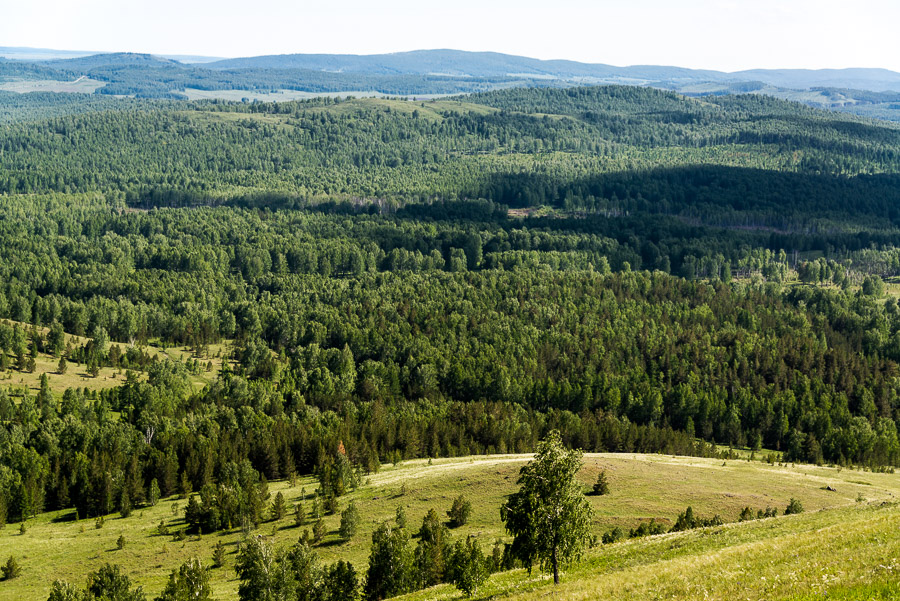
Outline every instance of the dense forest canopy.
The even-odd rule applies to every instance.
[[[789,460],[883,465],[899,463],[900,309],[881,281],[900,273],[900,131],[892,126],[751,95],[696,100],[646,88],[609,87],[560,90],[508,90],[443,101],[325,100],[271,104],[140,102],[122,110],[99,107],[12,120],[0,130],[0,319],[0,364],[26,371],[30,354],[48,353],[84,364],[132,370],[125,384],[108,390],[73,389],[13,397],[0,390],[0,515],[16,521],[43,509],[76,507],[80,515],[99,515],[147,498],[154,482],[161,493],[205,489],[202,520],[254,516],[259,500],[250,496],[225,503],[215,487],[230,484],[252,492],[257,481],[316,471],[331,488],[389,459],[530,450],[552,428],[570,445],[590,450],[714,454],[713,443],[779,451]],[[188,377],[223,342],[226,365],[216,382],[200,391]],[[169,362],[141,351],[148,344],[190,344],[197,362]],[[61,332],[88,338],[66,349]]]

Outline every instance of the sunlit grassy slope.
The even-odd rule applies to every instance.
[[[596,512],[594,528],[598,536],[616,525],[628,527],[651,518],[671,523],[688,504],[701,516],[721,515],[727,522],[736,520],[742,507],[762,509],[770,505],[782,511],[792,496],[801,500],[808,513],[628,542],[592,549],[582,564],[566,572],[563,585],[556,590],[536,573],[530,577],[521,571],[494,575],[478,597],[578,599],[611,598],[703,598],[704,590],[713,598],[787,598],[841,586],[849,587],[896,578],[900,560],[891,564],[900,544],[900,509],[889,503],[900,499],[900,476],[823,467],[799,466],[650,455],[590,454],[580,475],[587,490],[601,468],[606,470],[611,482],[611,495],[590,498]],[[85,574],[108,562],[120,564],[134,581],[143,585],[150,598],[159,593],[170,570],[194,555],[211,564],[212,547],[221,540],[229,547],[225,568],[212,570],[212,580],[217,599],[236,599],[234,551],[241,536],[238,530],[179,541],[154,533],[163,519],[172,531],[183,528],[182,514],[173,515],[173,505],[183,508],[185,500],[167,498],[154,507],[138,509],[128,519],[108,515],[103,527],[96,530],[94,520],[63,521],[71,512],[49,513],[29,521],[24,536],[13,523],[0,530],[0,560],[14,554],[22,567],[22,577],[0,584],[0,599],[45,599],[52,579],[59,578],[82,584]],[[398,505],[404,506],[411,529],[416,530],[429,507],[445,513],[456,495],[465,493],[474,505],[469,524],[453,532],[453,537],[477,536],[488,549],[503,533],[498,510],[506,495],[515,490],[518,470],[529,458],[523,454],[498,456],[409,462],[399,466],[386,466],[360,489],[340,499],[341,508],[354,499],[364,515],[362,526],[352,541],[342,544],[337,537],[339,514],[325,517],[329,534],[317,550],[323,562],[348,558],[364,571],[373,527],[381,520],[393,518]],[[307,526],[296,528],[291,514],[282,521],[263,523],[256,532],[278,545],[293,544]],[[293,487],[284,482],[270,483],[271,495],[282,492],[290,505],[312,494],[317,484],[307,477]],[[415,594],[414,599],[460,598],[453,587],[440,587]],[[116,539],[123,533],[127,541],[125,549],[116,550]],[[748,596],[735,596],[746,585]]]
[[[58,373],[59,357],[46,353],[39,353],[35,360],[35,368],[33,372],[16,369],[16,359],[10,355],[10,369],[0,372],[0,387],[4,388],[15,396],[19,396],[26,390],[31,394],[36,394],[40,389],[41,376],[46,374],[51,391],[59,398],[67,388],[84,388],[90,390],[100,390],[122,386],[126,380],[125,369],[106,367],[100,368],[96,377],[88,373],[87,365],[70,361],[64,374]],[[221,369],[224,355],[228,353],[228,341],[223,344],[212,344],[207,347],[202,355],[197,357],[188,346],[174,346],[163,348],[158,345],[147,346],[142,349],[152,357],[182,362],[199,359],[204,369],[198,374],[191,375],[190,379],[195,388],[200,388],[214,381]],[[73,348],[88,343],[89,338],[66,333],[65,339]],[[32,326],[19,322],[3,320],[6,325],[19,325],[28,333]],[[138,369],[131,369],[140,378],[145,377],[145,373]],[[123,352],[127,350],[127,344],[112,342],[121,348]],[[44,336],[48,333],[49,327],[38,328]],[[207,364],[211,364],[211,369],[206,369]]]

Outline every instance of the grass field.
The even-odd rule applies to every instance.
[[[560,586],[536,571],[530,576],[522,569],[492,576],[475,599],[542,600],[602,600],[662,599],[684,601],[703,600],[812,600],[833,599],[856,600],[897,599],[900,592],[900,507],[894,502],[820,511],[662,535],[617,543],[588,551],[584,560],[563,574]],[[445,585],[403,597],[404,601],[464,598],[455,588]]]
[[[99,390],[121,386],[126,380],[125,370],[108,367],[100,368],[96,378],[89,373],[86,365],[69,361],[65,375],[57,373],[59,358],[48,354],[39,353],[35,360],[35,369],[32,373],[11,368],[6,371],[0,371],[0,386],[6,389],[13,395],[20,395],[24,389],[33,394],[39,391],[41,376],[47,374],[49,384],[53,393],[59,398],[67,388],[86,388],[90,390]],[[209,345],[208,350],[200,359],[204,369],[200,374],[190,376],[193,385],[199,389],[214,381],[221,370],[223,358],[228,352],[227,343]],[[176,361],[185,362],[194,358],[193,350],[187,346],[162,347],[155,343],[143,348],[147,354]],[[89,338],[67,334],[64,339],[74,347],[85,344]],[[31,329],[30,325],[19,323],[27,332]],[[18,323],[10,320],[3,320],[8,326]],[[50,328],[38,328],[44,336]],[[206,372],[205,367],[208,363],[212,363],[212,368]],[[118,343],[111,344],[118,344],[124,352],[126,345]],[[141,377],[145,376],[138,370],[133,370]],[[11,357],[11,365],[15,365],[15,359]]]
[[[761,558],[770,545],[812,545],[819,529],[844,528],[844,523],[865,524],[870,536],[895,546],[900,540],[900,508],[874,509],[882,503],[900,500],[900,476],[823,467],[786,465],[650,455],[588,454],[580,477],[587,490],[601,468],[610,476],[611,495],[589,498],[595,509],[594,531],[599,536],[617,524],[627,528],[652,518],[669,523],[689,504],[699,516],[721,515],[726,521],[735,521],[744,505],[758,510],[770,505],[782,511],[792,496],[801,500],[808,513],[797,517],[771,519],[713,529],[717,537],[701,531],[621,543],[596,549],[564,579],[569,594],[552,598],[596,598],[612,590],[594,580],[594,571],[615,569],[629,586],[647,593],[642,598],[661,598],[653,591],[664,589],[659,570],[647,571],[649,563],[677,575],[685,563],[699,562],[713,571],[732,554],[753,552],[752,573],[778,575],[778,562],[767,564]],[[0,584],[0,599],[45,599],[51,581],[59,577],[82,585],[85,574],[108,562],[120,564],[151,598],[159,593],[169,572],[193,555],[210,564],[213,546],[220,540],[228,545],[227,567],[210,572],[217,599],[236,600],[237,581],[233,570],[235,549],[242,536],[238,530],[179,540],[154,533],[163,519],[173,531],[184,526],[180,512],[185,500],[165,499],[153,508],[138,508],[128,519],[108,515],[102,528],[96,530],[94,520],[66,521],[72,512],[47,513],[29,521],[24,536],[13,523],[0,530],[0,561],[14,554],[23,568],[22,577]],[[506,495],[514,491],[519,468],[529,459],[525,454],[410,462],[397,466],[385,466],[358,490],[340,499],[341,508],[354,499],[363,514],[363,523],[353,540],[342,544],[337,537],[339,514],[325,517],[329,533],[317,551],[323,562],[348,559],[364,571],[373,529],[382,520],[393,518],[398,505],[402,505],[414,532],[430,507],[444,513],[458,494],[465,493],[474,505],[469,524],[452,532],[454,537],[477,536],[488,549],[503,533],[498,510]],[[515,572],[494,576],[485,590],[486,595],[537,597],[551,593],[544,579]],[[282,521],[263,523],[256,533],[279,545],[293,544],[307,526],[296,528],[291,514]],[[293,488],[286,482],[270,482],[271,495],[282,492],[290,505],[312,495],[317,483],[305,477]],[[413,596],[418,599],[460,598],[452,587],[441,587]],[[848,580],[838,574],[826,583],[857,585],[859,578]],[[126,549],[115,549],[118,535],[126,536]],[[588,579],[592,588],[577,589],[577,579]],[[695,586],[682,578],[678,587]],[[877,554],[873,549],[862,556]]]

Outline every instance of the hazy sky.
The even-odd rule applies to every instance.
[[[342,2],[285,0],[0,0],[0,46],[27,46],[60,49],[213,55],[226,57],[292,53],[377,53],[432,48],[496,51],[542,58],[561,58],[618,65],[661,64],[732,71],[754,67],[771,68],[882,67],[900,71],[900,0],[453,0],[447,3],[430,0],[346,0]]]

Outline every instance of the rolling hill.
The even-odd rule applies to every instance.
[[[284,99],[277,95],[289,91],[317,94],[342,93],[401,95],[448,95],[514,87],[566,87],[578,85],[622,84],[654,87],[697,96],[748,93],[770,95],[815,106],[886,119],[900,118],[896,95],[900,88],[900,74],[883,69],[781,70],[753,70],[730,73],[665,66],[641,65],[623,67],[563,60],[542,60],[493,52],[470,52],[446,49],[375,55],[295,54],[215,60],[199,57],[170,57],[131,53],[92,54],[39,51],[30,54],[24,49],[0,49],[0,56],[28,57],[29,61],[0,61],[0,79],[66,81],[82,76],[103,82],[96,90],[96,94],[161,98]],[[12,89],[25,93],[34,87],[24,86]],[[235,91],[252,92],[235,96]]]
[[[726,525],[597,546],[565,573],[560,591],[574,598],[617,598],[616,588],[627,582],[632,594],[648,594],[661,586],[677,599],[689,599],[696,586],[707,585],[714,599],[725,599],[749,578],[776,600],[793,594],[816,593],[889,578],[890,571],[872,574],[875,565],[891,565],[890,556],[900,543],[900,508],[895,504],[900,492],[895,476],[811,466],[771,465],[757,461],[685,458],[658,455],[588,454],[579,477],[587,490],[601,468],[611,477],[611,495],[589,498],[596,512],[592,529],[598,537],[615,526],[628,529],[652,519],[669,526],[689,504],[699,516],[721,515]],[[227,548],[225,567],[210,571],[215,598],[221,601],[236,600],[235,550],[242,537],[240,528],[181,539],[185,500],[172,496],[151,507],[138,508],[127,518],[108,516],[100,529],[93,519],[74,520],[71,511],[45,513],[27,522],[24,535],[11,526],[0,531],[0,557],[17,556],[23,576],[4,584],[4,598],[45,599],[51,580],[59,578],[80,584],[85,573],[108,563],[119,564],[150,596],[157,595],[170,571],[194,555],[210,565],[214,546],[221,541]],[[349,560],[364,574],[372,531],[382,521],[394,518],[398,505],[403,507],[410,529],[415,533],[429,508],[443,515],[457,495],[465,493],[474,505],[468,524],[452,531],[453,538],[477,537],[487,552],[497,539],[506,540],[498,510],[507,495],[516,490],[514,479],[529,455],[498,455],[467,458],[410,461],[396,466],[384,465],[365,485],[339,500],[341,509],[354,501],[364,518],[356,535],[346,543],[338,537],[339,513],[324,517],[328,535],[314,548],[322,561]],[[553,583],[536,572],[529,577],[522,569],[493,575],[478,598],[533,598],[549,593]],[[284,519],[264,522],[255,533],[277,547],[291,545],[312,522],[297,527],[291,510]],[[296,502],[309,510],[317,480],[302,477],[294,484],[283,480],[268,484],[270,495],[282,493],[291,509]],[[742,508],[763,509],[770,505],[782,512],[790,497],[800,499],[808,514],[735,523]],[[410,599],[459,599],[461,593],[445,585],[410,595]],[[791,550],[820,546],[808,559],[816,565],[798,566]],[[766,588],[765,579],[797,568],[797,579]],[[711,574],[727,562],[742,568],[736,574],[718,579]],[[663,586],[665,580],[690,564],[695,568]],[[117,549],[116,540],[121,534],[127,541],[125,549]],[[882,545],[865,545],[871,536],[881,537]],[[169,535],[158,534],[159,523],[167,525]]]

